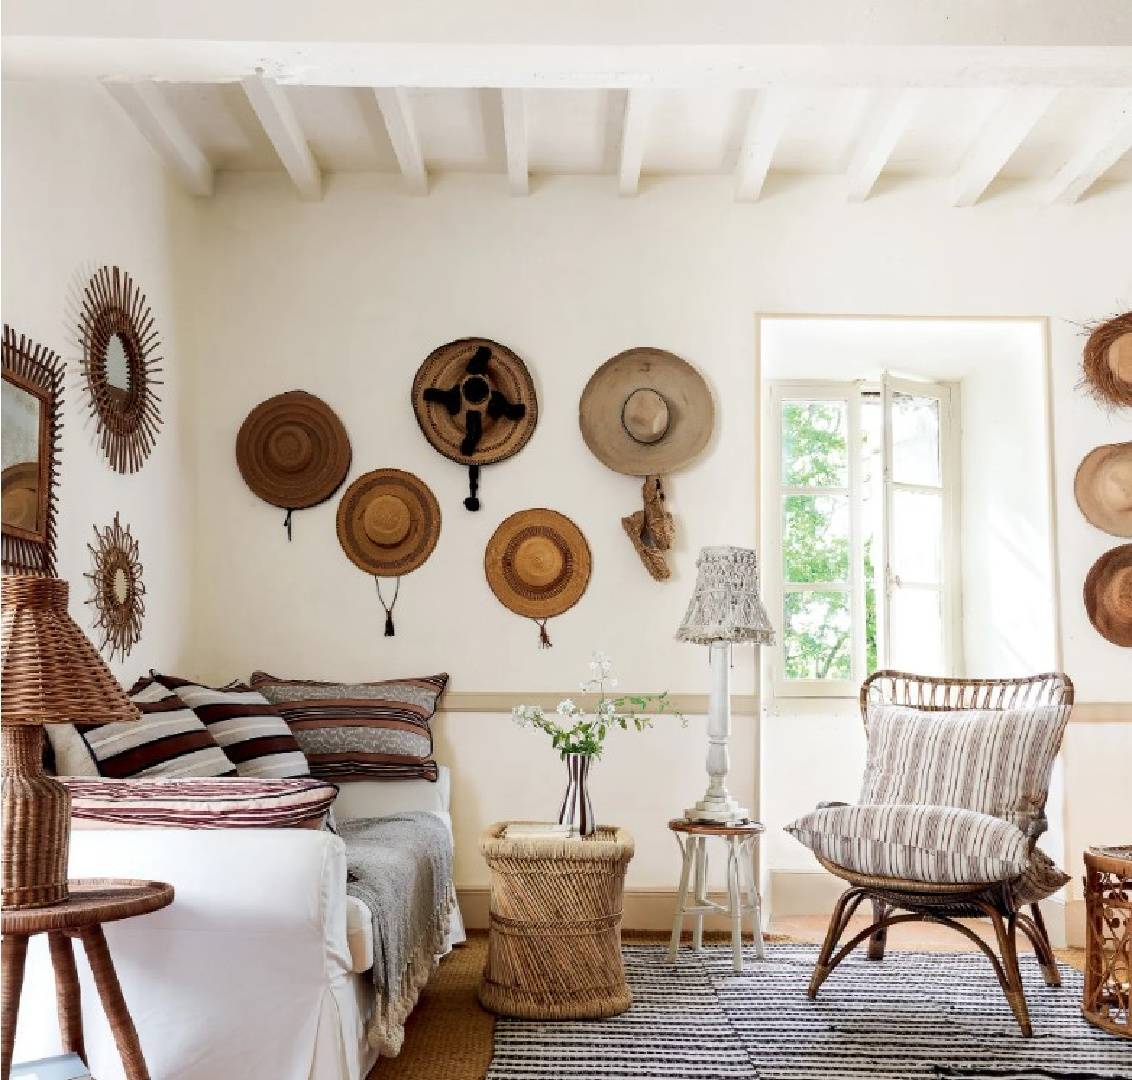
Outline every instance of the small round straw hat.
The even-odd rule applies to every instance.
[[[1091,524],[1114,536],[1132,537],[1132,442],[1098,446],[1083,459],[1077,471],[1074,486],[1076,500],[1082,513]]]
[[[617,472],[638,477],[668,473],[688,463],[702,451],[711,436],[714,420],[714,405],[709,387],[701,375],[688,363],[671,352],[655,348],[641,347],[624,351],[604,363],[589,379],[579,402],[579,424],[587,446],[604,465]]]
[[[1086,343],[1083,354],[1084,377],[1092,394],[1111,405],[1132,406],[1132,312],[1127,312],[1102,323],[1093,330]]]
[[[292,391],[270,398],[254,408],[244,421],[237,436],[236,453],[238,467],[249,488],[264,501],[290,511],[310,507],[329,499],[345,480],[351,462],[351,447],[345,428],[330,406],[314,395],[301,391]]]
[[[1112,549],[1099,558],[1088,573],[1084,586],[1084,601],[1088,617],[1097,631],[1110,642],[1119,646],[1132,647],[1132,544],[1124,544]]]
[[[340,500],[337,515],[337,534],[345,554],[361,570],[376,577],[397,577],[417,569],[429,558],[440,535],[441,515],[437,500],[426,484],[413,474],[395,469],[379,469],[364,474],[352,483]]]
[[[585,592],[591,575],[592,557],[587,541],[575,523],[560,513],[547,509],[537,508],[515,513],[502,522],[488,542],[485,555],[485,572],[490,588],[502,604],[516,613],[534,620],[541,625],[540,643],[545,647],[549,644],[544,621],[573,607]]]

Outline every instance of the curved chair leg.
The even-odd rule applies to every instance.
[[[864,896],[863,891],[858,887],[850,887],[839,897],[832,914],[822,948],[819,954],[807,993],[811,999],[816,998],[818,990],[835,965],[830,962],[837,945],[851,918]]]
[[[1017,916],[1012,913],[1004,923],[1002,915],[994,908],[988,905],[986,909],[995,931],[1002,963],[1001,973],[997,972],[1007,1001],[1024,1035],[1028,1037],[1032,1036],[1032,1028],[1019,969],[1016,945]]]
[[[873,932],[869,939],[867,954],[868,960],[879,961],[884,958],[887,938],[888,926],[882,926]],[[872,904],[874,923],[882,923],[889,912],[889,905],[873,897]]]
[[[1017,912],[1017,924],[1027,936],[1032,944],[1041,969],[1046,986],[1058,987],[1062,984],[1060,974],[1042,915],[1036,903],[1030,907],[1032,914]]]

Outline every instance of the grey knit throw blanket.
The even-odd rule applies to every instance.
[[[446,925],[452,878],[452,849],[450,835],[444,822],[427,811],[412,811],[381,818],[356,820],[340,824],[337,829],[347,848],[347,893],[361,900],[372,912],[374,948],[373,979],[379,994],[397,996],[415,953]]]

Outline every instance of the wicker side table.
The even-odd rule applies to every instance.
[[[634,840],[625,829],[603,826],[586,838],[506,838],[507,822],[491,825],[481,837],[481,850],[491,870],[490,921],[487,960],[477,997],[485,1009],[498,1014],[529,1019],[563,1020],[608,1017],[624,1012],[632,1002],[619,947],[625,872],[634,852]]]
[[[78,937],[85,949],[95,982],[128,1080],[150,1080],[136,1031],[126,1005],[101,926],[106,923],[156,911],[173,903],[174,886],[160,882],[111,879],[93,879],[68,882],[69,899],[47,907],[3,910],[0,914],[2,937],[2,959],[0,1005],[2,1024],[2,1080],[9,1079],[28,942],[37,933],[47,933],[56,982],[56,998],[64,1053],[76,1052],[85,1062],[80,991],[71,937]]]
[[[1110,1033],[1132,1039],[1132,846],[1094,847],[1085,853],[1086,961],[1082,1011],[1088,1021]]]

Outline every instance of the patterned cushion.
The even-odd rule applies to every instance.
[[[141,720],[88,726],[78,725],[79,732],[102,777],[120,778],[144,776],[185,777],[215,777],[236,775],[235,767],[201,721],[176,694],[152,680],[142,680],[131,689],[130,697],[142,713]]]
[[[1014,894],[1016,906],[1020,908],[1032,903],[1036,903],[1054,894],[1071,880],[1070,876],[1059,869],[1046,853],[1036,848],[1022,876],[1014,885]]]
[[[308,763],[281,712],[261,694],[238,681],[220,689],[153,672],[153,678],[180,698],[204,724],[241,776],[278,779],[311,776]]]
[[[307,759],[313,776],[337,782],[437,778],[437,764],[431,757],[433,744],[430,723],[449,676],[443,674],[413,679],[357,684],[285,680],[257,671],[251,676],[251,686],[280,708]]]
[[[76,827],[194,828],[192,829],[319,827],[338,792],[333,785],[310,779],[263,780],[248,778],[198,779],[134,779],[118,780],[67,778],[61,780],[72,794],[72,816]]]
[[[1068,707],[1056,706],[1000,710],[923,711],[903,706],[871,706],[867,718],[868,756],[859,804],[916,804],[958,807],[1005,819],[1026,833],[1040,817],[1047,798],[1050,775],[1069,714]]]
[[[863,874],[936,883],[990,883],[1014,879],[1023,873],[1029,861],[1029,841],[1015,826],[1005,820],[962,808],[888,804],[867,806],[838,806],[809,812],[787,827],[787,831],[817,854],[838,865]]]

